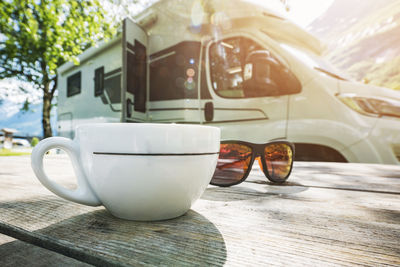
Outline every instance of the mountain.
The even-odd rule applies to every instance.
[[[327,47],[325,57],[338,68],[346,73],[355,80],[367,82],[375,85],[387,87],[398,90],[400,89],[400,1],[396,0],[354,0],[350,1],[344,0],[335,0],[328,10],[309,25],[308,30],[326,43]]]
[[[42,108],[41,91],[34,88],[29,84],[23,83],[9,79],[0,81],[0,129],[5,128],[13,128],[19,131],[14,135],[21,136],[35,136],[42,137],[43,135],[41,120],[42,122]],[[53,129],[53,133],[56,133],[56,108],[52,108],[52,114],[51,121]],[[28,112],[21,110],[26,100],[30,103]]]

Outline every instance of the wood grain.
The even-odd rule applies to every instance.
[[[400,266],[400,166],[326,163],[296,163],[289,183],[281,186],[271,185],[256,167],[246,183],[227,188],[209,187],[188,213],[178,219],[156,222],[136,222],[121,220],[112,216],[102,207],[93,208],[72,203],[59,198],[43,188],[31,172],[29,157],[2,157],[0,161],[0,232],[94,265],[111,266],[141,266],[152,265],[175,266],[222,266],[298,265],[349,266],[361,265],[372,266]],[[74,182],[67,158],[53,155],[46,162],[48,172],[53,174],[57,181],[68,187],[73,187]]]
[[[31,267],[54,266],[61,267],[88,267],[93,265],[87,264],[69,257],[67,257],[58,253],[24,242],[15,239],[4,235],[0,235],[0,265],[3,267],[28,266]]]

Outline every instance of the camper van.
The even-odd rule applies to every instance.
[[[78,124],[99,122],[156,123],[181,123],[210,125],[220,127],[222,140],[241,140],[259,143],[275,140],[288,140],[296,144],[296,160],[352,162],[400,164],[400,92],[354,82],[340,74],[320,57],[324,49],[316,38],[281,15],[251,1],[237,0],[165,0],[156,3],[132,19],[125,19],[119,33],[115,38],[87,50],[79,56],[80,64],[66,63],[58,68],[58,134],[73,139],[74,129]]]

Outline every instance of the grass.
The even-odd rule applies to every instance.
[[[28,152],[18,152],[7,149],[2,148],[1,150],[0,148],[0,156],[16,156],[29,155],[32,153]]]

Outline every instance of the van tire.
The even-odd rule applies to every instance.
[[[341,153],[334,149],[326,146],[313,144],[301,143],[295,143],[295,156],[294,161],[309,161],[332,162],[348,162],[344,156]]]

